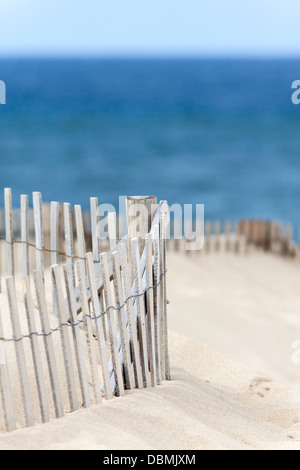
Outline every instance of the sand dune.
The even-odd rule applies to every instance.
[[[0,449],[199,449],[256,450],[265,449],[300,449],[300,396],[297,378],[300,370],[290,362],[291,341],[300,338],[297,317],[300,307],[298,296],[298,286],[300,281],[299,266],[295,263],[260,254],[251,254],[246,258],[229,255],[212,255],[200,257],[169,254],[168,295],[170,299],[169,318],[171,329],[177,332],[169,332],[172,380],[155,389],[128,392],[125,397],[117,398],[86,410],[82,410],[46,424],[20,430],[0,436]]]

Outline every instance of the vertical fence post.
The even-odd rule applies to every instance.
[[[38,394],[42,421],[43,423],[49,421],[49,414],[46,391],[45,386],[44,380],[44,376],[41,359],[39,347],[38,338],[36,334],[37,331],[35,319],[34,315],[33,302],[31,294],[30,287],[29,277],[24,277],[23,280],[24,293],[24,297],[26,312],[28,328],[29,329],[32,355],[34,365],[36,380]]]
[[[75,377],[72,358],[71,350],[71,346],[69,334],[69,327],[67,323],[67,315],[65,309],[65,304],[63,294],[62,285],[62,281],[58,265],[56,265],[51,268],[53,280],[54,290],[56,301],[58,318],[61,326],[60,328],[60,332],[66,379],[68,391],[70,410],[74,411],[78,409],[78,400],[76,388]]]
[[[12,193],[10,188],[4,188],[5,204],[5,223],[6,241],[7,263],[7,276],[14,275],[14,257],[13,234],[13,224],[12,201]]]
[[[34,280],[37,299],[41,322],[44,335],[43,337],[48,365],[50,379],[51,383],[52,393],[56,417],[59,418],[64,416],[64,410],[60,387],[59,379],[53,343],[49,321],[49,317],[45,295],[42,274],[40,271],[34,271]]]
[[[141,369],[141,364],[139,346],[138,342],[136,322],[134,314],[134,307],[133,298],[131,297],[131,293],[130,274],[128,264],[126,242],[123,241],[119,246],[119,254],[121,266],[121,273],[123,284],[124,299],[128,299],[125,308],[126,313],[128,322],[131,347],[131,354],[132,354],[134,370],[136,386],[137,388],[142,389],[143,387],[143,381]]]
[[[77,318],[77,314],[75,304],[74,292],[72,287],[72,283],[70,274],[69,274],[67,265],[64,265],[64,275],[67,297],[68,306],[69,314],[70,321],[73,323],[72,328],[73,339],[76,358],[81,391],[83,407],[87,408],[91,406],[88,381],[84,357],[83,347],[81,339],[79,324]]]
[[[30,391],[25,354],[20,323],[15,289],[14,278],[10,276],[6,278],[6,282],[8,297],[9,308],[13,333],[14,342],[21,387],[26,426],[33,426],[35,421],[31,396]]]
[[[163,366],[164,373],[164,377],[166,380],[170,380],[170,367],[169,360],[168,337],[168,331],[167,308],[167,304],[166,281],[166,242],[167,220],[167,215],[163,214],[161,217],[160,226],[160,232],[161,254],[161,272],[162,296],[161,300],[162,304],[163,328],[162,330],[164,349],[164,368]]]
[[[28,231],[28,195],[21,195],[21,200],[20,204],[21,210],[21,231],[22,253],[22,272],[24,277],[28,277],[30,272],[29,259],[29,244]]]
[[[147,292],[146,294],[147,316],[148,343],[148,352],[150,360],[151,383],[153,387],[156,387],[157,383],[156,361],[155,340],[154,312],[154,298],[152,286],[153,286],[153,258],[152,260],[153,252],[153,248],[152,235],[149,233],[146,237],[146,288]]]
[[[42,212],[42,197],[40,192],[33,192],[33,206],[34,214],[35,232],[36,254],[36,269],[42,273],[43,281],[44,283],[44,235],[43,231]]]
[[[13,403],[12,392],[9,375],[8,368],[6,360],[5,347],[4,341],[0,341],[0,348],[1,346],[0,355],[0,387],[4,417],[6,428],[8,432],[15,430],[17,428],[16,423],[14,407]],[[3,338],[3,329],[2,325],[1,312],[0,313],[0,337]]]
[[[99,261],[100,251],[100,238],[98,222],[99,222],[98,209],[98,198],[94,197],[90,198],[90,209],[91,221],[92,243],[92,249],[93,253],[94,261]]]
[[[75,205],[75,216],[76,226],[77,240],[78,254],[81,259],[85,258],[86,254],[86,247],[84,231],[83,219],[82,214],[82,210],[80,205]]]
[[[141,256],[143,252],[145,244],[145,237],[147,233],[149,233],[154,214],[157,209],[157,198],[152,196],[132,196],[126,198],[126,215],[127,219],[128,241],[129,241],[128,248],[128,255],[129,265],[132,266],[132,257],[130,240],[137,237],[139,249],[139,255]]]
[[[116,213],[114,212],[108,212],[107,216],[108,224],[108,230],[109,238],[110,250],[116,249],[115,248],[117,244],[117,232]]]
[[[209,221],[208,220],[205,224],[205,250],[206,252],[210,252],[211,250],[211,231],[212,227],[211,226],[211,222]]]
[[[60,203],[52,201],[50,205],[50,239],[51,261],[51,265],[59,264],[58,263],[59,241],[59,204]]]
[[[59,258],[58,254],[59,250],[59,213],[60,207],[58,202],[53,201],[50,205],[50,239],[51,261],[51,266],[58,264]],[[57,315],[56,295],[54,295],[54,291],[52,288],[53,315]],[[53,279],[52,282],[53,284]]]
[[[103,312],[100,306],[100,299],[97,291],[93,257],[92,253],[87,253],[87,261],[89,278],[91,291],[91,298],[92,302],[93,310],[98,338],[98,344],[99,348],[102,371],[104,386],[104,391],[107,399],[112,399],[112,391],[109,374],[108,365],[106,346],[105,335],[104,330],[104,326],[101,315]]]
[[[110,344],[114,373],[114,377],[116,385],[116,394],[120,396],[124,395],[124,384],[122,371],[119,352],[118,347],[118,342],[117,327],[116,325],[114,311],[111,311],[113,305],[108,266],[107,255],[106,253],[102,253],[100,256],[102,276],[103,280],[106,311],[109,329]]]
[[[150,381],[148,363],[147,336],[146,331],[145,309],[144,300],[144,296],[142,296],[143,288],[142,276],[141,269],[141,262],[140,258],[138,240],[137,238],[133,238],[131,241],[132,259],[134,278],[135,295],[137,295],[136,299],[137,311],[137,316],[138,336],[140,344],[140,350],[143,378],[145,388],[149,387]]]
[[[79,282],[82,308],[83,320],[90,363],[91,372],[94,394],[95,400],[97,404],[102,402],[101,392],[101,388],[98,369],[96,357],[96,353],[93,335],[90,312],[88,300],[87,290],[86,283],[86,268],[85,261],[81,260],[76,263]]]
[[[70,203],[64,203],[64,216],[65,236],[66,256],[67,260],[66,262],[68,266],[69,271],[71,275],[73,289],[75,286],[75,281],[74,258],[74,245],[73,224],[72,209]]]
[[[121,341],[123,364],[124,369],[125,385],[125,389],[131,389],[134,387],[133,382],[133,376],[131,366],[130,350],[129,345],[129,341],[126,322],[125,311],[125,306],[122,307],[123,301],[122,289],[120,271],[120,264],[119,255],[117,251],[112,253],[112,263],[113,279],[115,296],[116,306],[119,310],[117,312],[117,318]]]
[[[158,287],[154,287],[154,318],[155,338],[156,360],[157,382],[160,385],[162,381],[161,368],[162,357],[161,344],[161,307],[160,309],[161,301],[161,291],[159,283],[160,279],[160,259],[159,226],[155,225],[153,232],[154,254],[154,285]]]

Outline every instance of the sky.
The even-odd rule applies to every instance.
[[[240,0],[44,0],[0,0],[0,56],[136,56],[300,56],[300,0],[251,0],[247,2]]]

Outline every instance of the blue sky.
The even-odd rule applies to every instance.
[[[0,0],[0,55],[66,55],[77,56],[126,55],[180,56],[184,55],[219,56],[300,56],[300,34],[299,30],[300,12],[300,0],[251,0],[247,2],[239,0],[73,0]]]

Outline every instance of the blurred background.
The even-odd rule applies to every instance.
[[[81,204],[87,209],[90,196],[97,196],[101,202],[117,204],[119,195],[153,194],[171,203],[205,203],[206,218],[236,220],[246,217],[273,218],[299,226],[300,192],[299,176],[300,172],[300,107],[291,104],[292,82],[300,78],[300,42],[299,27],[300,5],[298,0],[253,0],[247,4],[236,0],[211,0],[207,2],[196,0],[88,0],[51,0],[0,0],[1,27],[0,34],[0,79],[6,82],[8,104],[0,106],[0,187],[12,187],[16,206],[21,193],[42,192],[45,201],[55,200]]]

